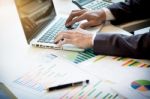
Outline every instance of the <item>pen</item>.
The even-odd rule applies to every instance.
[[[51,87],[48,88],[47,91],[52,91],[66,88],[79,86],[82,85],[90,83],[89,82],[89,80],[84,80],[86,81],[80,81],[66,84],[59,85]]]

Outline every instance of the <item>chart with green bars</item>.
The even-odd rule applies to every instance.
[[[93,49],[87,49],[83,52],[69,53],[69,54],[65,56],[65,58],[77,64],[89,59],[96,56],[93,51]]]
[[[145,63],[134,59],[129,58],[117,57],[113,57],[113,60],[117,61],[122,62],[122,66],[127,67],[138,67],[149,68],[150,66],[150,64]]]
[[[126,97],[122,96],[115,91],[113,90],[109,87],[108,86],[107,84],[102,81],[96,81],[96,82],[92,84],[85,86],[87,85],[80,87],[76,87],[69,90],[62,96],[61,95],[60,99],[126,99],[124,98]]]

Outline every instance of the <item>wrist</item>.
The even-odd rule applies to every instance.
[[[88,40],[88,43],[87,48],[92,48],[93,46],[93,36],[94,35],[90,34],[87,40]]]
[[[92,34],[88,34],[87,38],[85,42],[86,47],[84,48],[92,48],[93,46],[93,35]]]

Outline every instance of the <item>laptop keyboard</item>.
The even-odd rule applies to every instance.
[[[66,19],[64,18],[60,18],[52,27],[48,29],[48,30],[38,41],[38,42],[43,43],[53,43],[55,38],[60,31],[68,30],[68,28],[66,28],[64,24],[65,24]],[[72,26],[73,28],[77,28],[79,24],[77,23]]]
[[[84,8],[87,8],[92,10],[96,10],[100,9],[104,7],[106,7],[112,4],[112,3],[107,2],[103,1],[96,1],[96,0],[84,6]]]

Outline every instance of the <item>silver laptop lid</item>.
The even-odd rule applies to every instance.
[[[28,44],[29,43],[35,35],[39,34],[48,24],[49,23],[53,20],[56,15],[56,14],[52,0],[15,0],[16,5],[19,15],[19,17],[21,21],[24,31]]]

